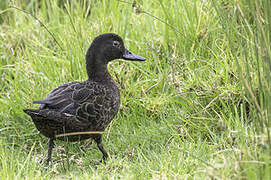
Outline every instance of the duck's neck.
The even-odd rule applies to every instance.
[[[101,59],[104,57],[95,55],[89,53],[86,57],[86,67],[89,80],[98,81],[96,82],[101,82],[112,81],[112,78],[109,73],[107,69],[107,64],[101,62],[104,62],[99,59]]]

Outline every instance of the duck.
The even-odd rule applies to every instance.
[[[108,154],[102,142],[102,136],[104,131],[116,115],[120,106],[120,94],[119,89],[109,72],[107,67],[108,63],[116,59],[122,59],[132,61],[145,61],[147,58],[134,54],[125,48],[123,40],[119,35],[112,33],[106,33],[95,37],[88,49],[85,57],[86,61],[86,68],[88,79],[82,82],[78,82],[78,81],[65,83],[52,90],[43,100],[33,101],[33,104],[38,104],[40,105],[38,109],[24,109],[23,111],[31,117],[37,130],[46,137],[48,138],[48,153],[46,161],[48,165],[52,159],[52,151],[55,146],[55,140],[60,140],[70,142],[86,140],[90,138],[96,142],[98,148],[101,152],[103,154],[101,162],[105,162],[108,157]]]

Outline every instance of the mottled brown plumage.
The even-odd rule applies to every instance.
[[[41,104],[39,109],[25,109],[24,112],[31,116],[36,127],[40,132],[40,133],[49,138],[48,147],[48,155],[47,162],[49,163],[51,159],[52,150],[54,146],[54,140],[57,139],[71,141],[78,141],[93,138],[97,144],[99,149],[103,154],[103,158],[104,162],[108,156],[102,144],[102,134],[85,134],[60,137],[57,138],[58,135],[66,133],[96,131],[104,131],[117,113],[120,105],[120,98],[119,89],[108,72],[107,67],[107,63],[115,59],[123,59],[135,61],[144,61],[144,58],[131,53],[125,48],[122,40],[118,35],[110,33],[106,34],[103,34],[95,38],[89,48],[86,55],[86,65],[88,76],[88,80],[81,82],[71,82],[63,84],[59,86],[51,92],[48,95],[44,100],[32,102],[35,104]]]

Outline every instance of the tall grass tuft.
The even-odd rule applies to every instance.
[[[230,52],[232,58],[237,66],[237,71],[243,86],[246,93],[244,98],[247,98],[249,112],[248,113],[249,117],[253,123],[255,131],[254,135],[250,134],[248,138],[254,143],[260,153],[251,156],[249,151],[246,151],[247,160],[257,164],[254,168],[253,173],[250,171],[244,171],[244,175],[247,177],[254,175],[251,177],[260,177],[260,179],[270,178],[271,174],[270,169],[271,169],[270,165],[271,161],[270,157],[271,153],[271,141],[270,137],[271,117],[271,52],[271,2],[266,0],[262,0],[258,1],[241,1],[223,2],[219,3],[213,2],[217,12],[220,17],[220,24],[224,27],[228,45],[232,47]],[[240,161],[240,167],[243,169],[247,169],[248,165]]]

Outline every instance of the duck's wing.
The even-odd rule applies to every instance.
[[[101,84],[94,82],[90,82],[86,81],[78,84],[78,82],[64,84],[60,86],[55,89],[43,100],[34,102],[41,105],[40,109],[33,110],[27,109],[24,111],[31,116],[37,128],[45,135],[47,131],[49,132],[50,127],[56,130],[60,133],[64,127],[66,132],[80,131],[83,129],[92,130],[99,130],[103,131],[114,116],[117,112],[119,103],[115,100],[114,94],[111,93],[111,89]],[[46,135],[48,137],[50,135]]]
[[[41,104],[40,109],[49,109],[60,112],[67,113],[74,115],[76,114],[76,110],[82,102],[92,99],[90,97],[94,95],[94,92],[95,84],[93,84],[89,85],[88,83],[84,82],[68,82],[70,83],[66,83],[59,86],[49,93],[45,99],[37,101],[34,101],[33,104]]]
[[[33,104],[41,104],[40,107],[40,109],[49,109],[60,112],[63,112],[74,109],[72,108],[73,104],[74,104],[71,97],[73,92],[81,88],[81,83],[77,82],[69,82],[59,86],[49,93],[45,99],[37,101],[34,101]],[[75,114],[71,112],[70,112],[68,113]]]
[[[110,101],[108,100],[107,91],[108,89],[101,85],[94,82],[83,82],[72,82],[61,85],[55,89],[43,100],[37,101],[32,102],[36,104],[41,104],[40,109],[42,110],[47,109],[58,112],[62,113],[66,113],[72,115],[76,115],[77,118],[83,121],[93,122],[99,120],[101,115],[102,115],[101,111],[103,111],[109,107]]]

